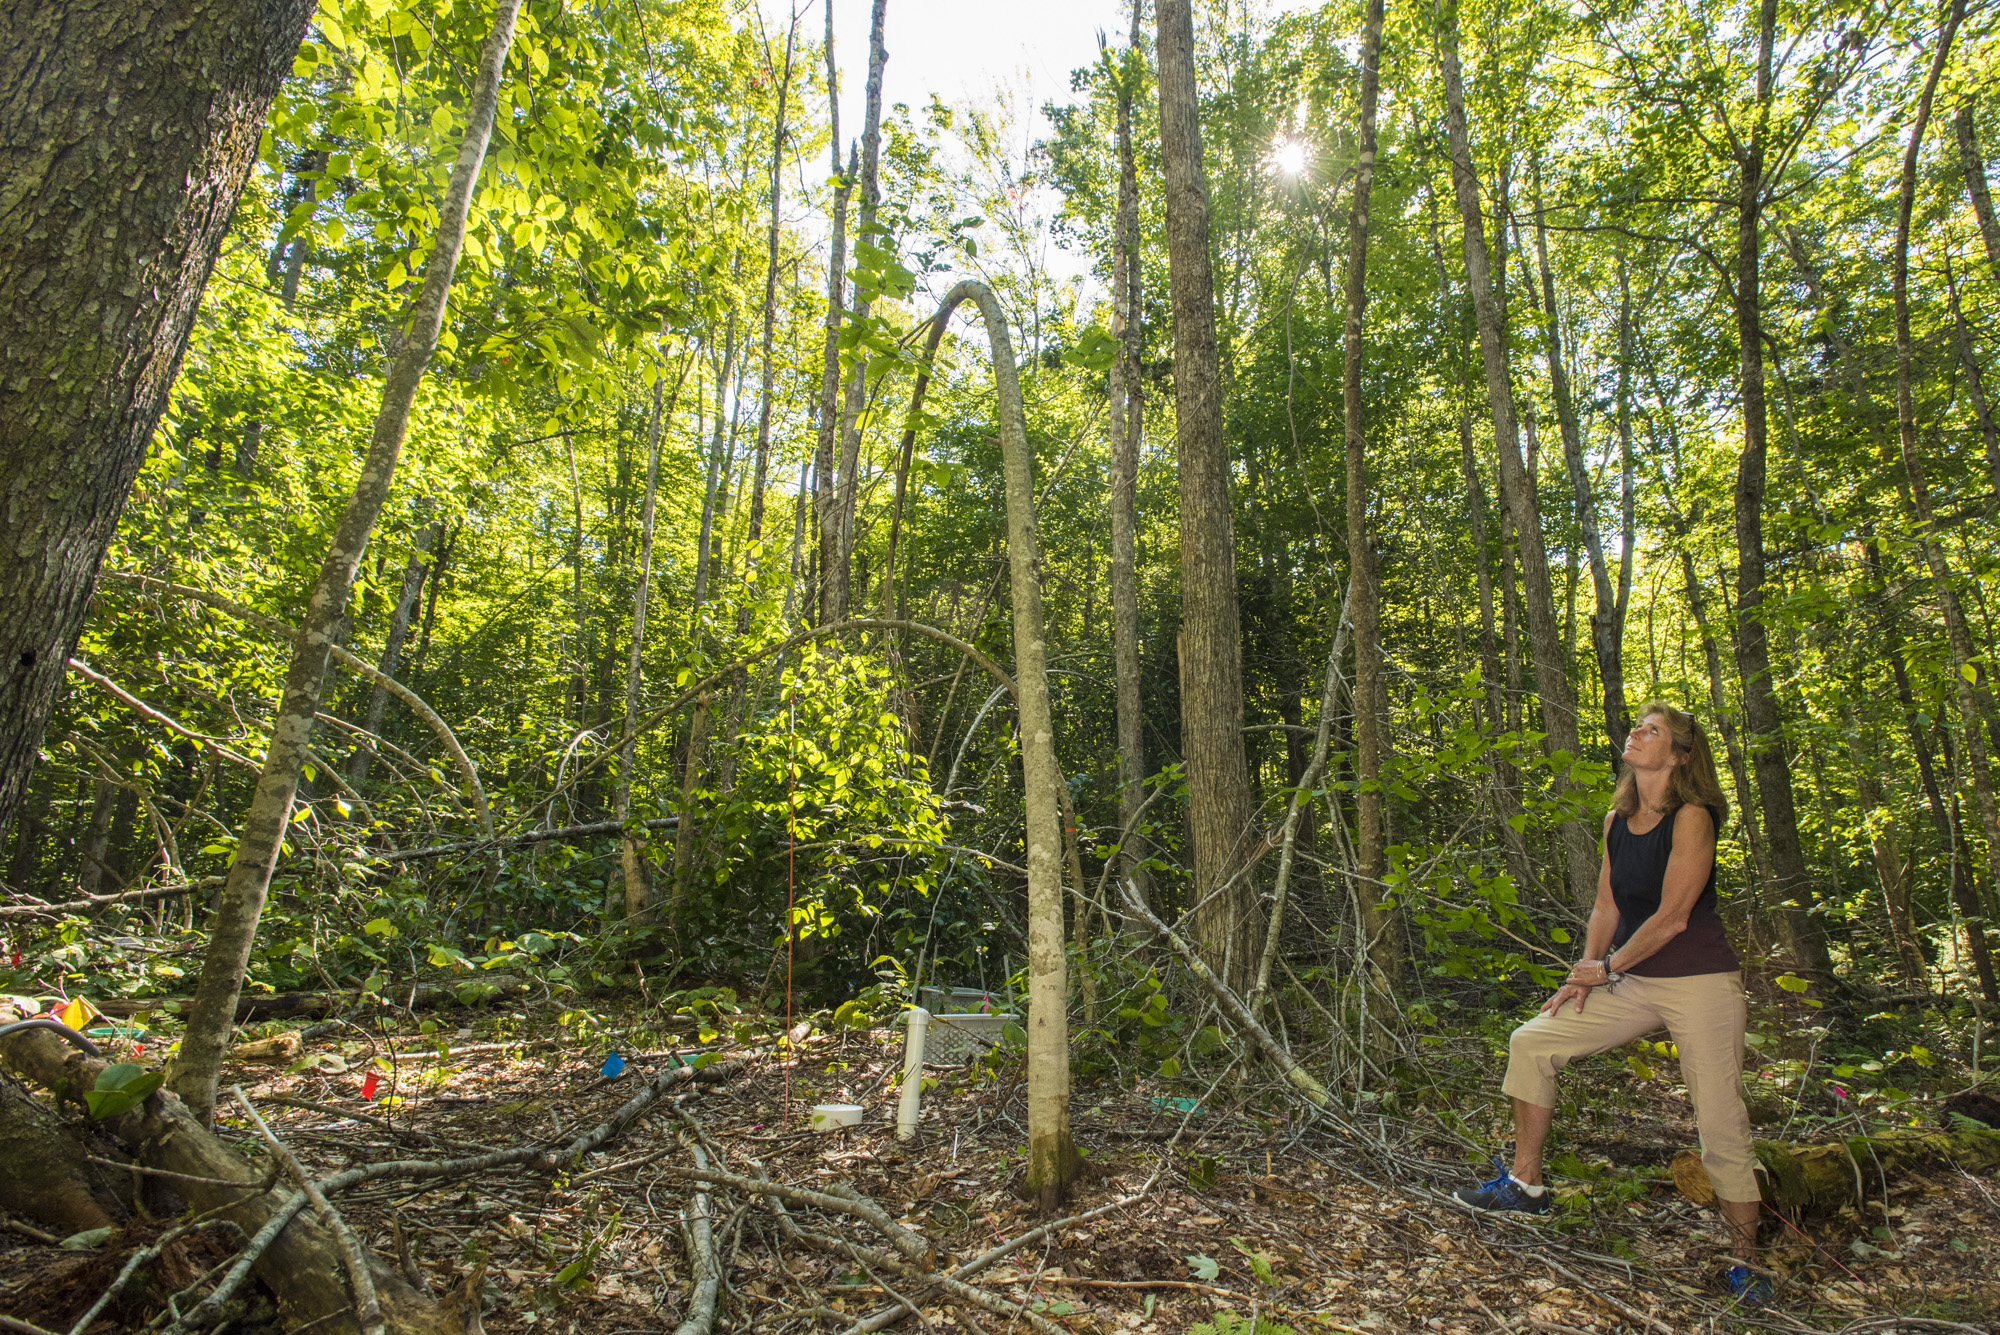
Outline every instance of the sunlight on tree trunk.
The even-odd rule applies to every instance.
[[[211,928],[211,937],[171,1083],[201,1122],[211,1119],[220,1067],[233,1027],[236,1004],[272,874],[283,846],[306,749],[321,698],[331,643],[345,613],[356,571],[393,477],[413,406],[445,320],[447,298],[465,234],[466,219],[497,112],[499,90],[521,0],[498,0],[493,27],[482,54],[468,106],[468,121],[441,206],[435,242],[402,345],[390,367],[367,455],[351,500],[336,529],[308,603],[272,731],[266,759]]]
[[[1263,934],[1261,908],[1250,876],[1237,876],[1251,848],[1253,815],[1244,738],[1240,616],[1237,599],[1229,450],[1223,429],[1207,182],[1203,168],[1191,0],[1157,0],[1156,9],[1159,93],[1173,328],[1176,439],[1179,453],[1182,614],[1182,741],[1194,862],[1192,931],[1209,964],[1238,992],[1248,987]]]

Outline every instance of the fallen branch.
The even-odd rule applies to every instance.
[[[232,1085],[231,1091],[260,1137],[334,1234],[353,1294],[355,1313],[363,1335],[385,1335],[385,1324],[380,1304],[360,1241],[292,1154],[275,1136],[239,1085]],[[82,1335],[79,1329],[70,1335]]]
[[[710,1196],[698,1189],[693,1196],[693,1215],[689,1229],[690,1262],[694,1273],[694,1283],[687,1316],[676,1328],[674,1335],[709,1335],[714,1323],[721,1273],[715,1254]],[[698,1169],[708,1170],[708,1160],[698,1135],[688,1136],[684,1134]]]
[[[397,696],[426,724],[451,756],[465,783],[467,797],[472,801],[482,834],[488,842],[496,839],[489,803],[476,769],[448,725],[440,715],[410,689],[339,645],[329,645],[332,656],[346,667]],[[297,638],[297,628],[256,612],[221,595],[131,572],[103,571],[100,578],[132,583],[151,590],[194,599],[289,642]]]
[[[1600,1301],[1628,1319],[1658,1331],[1663,1335],[1677,1335],[1673,1328],[1605,1292],[1602,1285],[1592,1284],[1544,1254],[1535,1253],[1538,1259],[1556,1273],[1570,1280],[1576,1287],[1578,1293]]]
[[[230,1220],[210,1219],[199,1221],[173,1229],[157,1238],[153,1243],[134,1252],[112,1283],[70,1328],[69,1335],[83,1335],[106,1307],[110,1305],[139,1271],[162,1255],[166,1247],[183,1237],[196,1232],[214,1229],[227,1229],[235,1233],[239,1240],[243,1237],[242,1230]]]
[[[861,1194],[838,1195],[707,1169],[673,1168],[666,1169],[668,1174],[750,1193],[771,1196],[831,1213],[845,1214],[868,1223],[882,1233],[911,1264],[927,1268],[932,1263],[933,1249],[929,1240],[899,1225],[878,1205]]]
[[[239,996],[235,1018],[238,1024],[254,1019],[309,1017],[344,1013],[363,1004],[361,992],[319,991]],[[421,984],[405,991],[399,1008],[413,1010],[446,1005],[488,1004],[499,999],[527,994],[530,989],[525,979],[509,974],[496,974],[461,980],[459,984]],[[103,1015],[127,1017],[153,1011],[181,1012],[194,1001],[190,996],[114,998],[95,1003]],[[484,991],[473,1003],[460,999],[455,986],[474,982],[492,985],[497,991]]]
[[[1163,942],[1167,944],[1211,994],[1228,1020],[1277,1066],[1287,1082],[1319,1110],[1331,1112],[1337,1108],[1327,1088],[1295,1061],[1286,1047],[1252,1016],[1240,998],[1202,961],[1196,952],[1150,910],[1129,880],[1120,883],[1121,894],[1133,916],[1150,927]]]
[[[618,821],[605,821],[534,831],[492,840],[466,841],[379,854],[377,860],[386,863],[398,863],[486,851],[490,849],[509,850],[542,842],[569,842],[587,838],[621,833],[626,827]],[[642,822],[643,827],[650,831],[677,829],[679,817],[663,817]]]
[[[82,911],[90,909],[157,898],[175,898],[221,885],[226,877],[209,877],[193,882],[129,891],[100,896],[87,896],[73,900],[52,903],[23,898],[0,906],[0,919]]]

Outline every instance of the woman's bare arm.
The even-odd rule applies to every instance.
[[[1691,912],[1708,883],[1715,861],[1716,833],[1712,815],[1704,808],[1692,804],[1684,806],[1675,814],[1674,845],[1663,880],[1660,906],[1607,962],[1613,972],[1623,971],[1648,959],[1686,929]]]

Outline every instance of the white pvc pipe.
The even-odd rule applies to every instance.
[[[897,1116],[896,1134],[899,1141],[908,1141],[914,1138],[921,1110],[922,1074],[927,1027],[931,1016],[925,1008],[914,1007],[908,1012],[906,1046],[903,1076]]]

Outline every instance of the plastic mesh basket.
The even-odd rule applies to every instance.
[[[927,1027],[925,1047],[925,1065],[956,1065],[983,1054],[999,1043],[1006,1023],[1018,1023],[1018,1015],[1010,1012],[996,1013],[955,1013],[933,1014]]]

